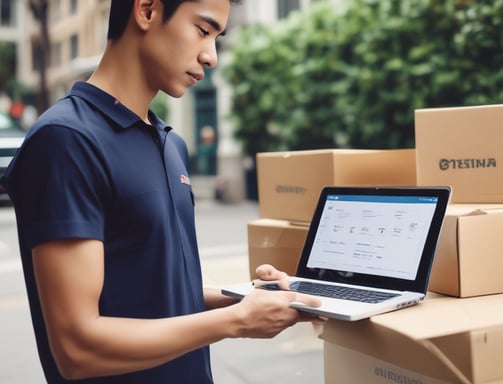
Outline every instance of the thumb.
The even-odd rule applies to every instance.
[[[266,280],[279,280],[284,278],[288,276],[285,272],[280,271],[273,266],[269,264],[263,264],[259,266],[258,266],[255,271],[256,275],[259,279]]]
[[[306,305],[312,307],[317,307],[321,306],[322,302],[320,298],[310,295],[299,293],[295,293],[297,292],[289,291],[292,292],[292,302],[298,302]]]

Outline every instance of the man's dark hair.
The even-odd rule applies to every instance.
[[[111,0],[111,4],[109,20],[108,34],[107,36],[108,40],[116,40],[120,38],[125,29],[130,18],[134,0]],[[166,22],[175,12],[182,2],[189,1],[193,1],[197,2],[199,0],[161,0],[163,4],[163,21]],[[230,0],[231,3],[239,3],[241,0]]]

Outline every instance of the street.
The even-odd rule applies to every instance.
[[[212,361],[215,384],[260,384],[264,383],[315,384],[323,384],[323,355],[322,342],[317,336],[317,330],[310,324],[297,324],[271,340],[231,339],[222,341],[212,346]],[[1,363],[0,384],[36,384],[45,382],[38,359],[29,313],[18,250],[14,215],[12,207],[0,207],[0,357]],[[196,202],[196,215],[198,236],[205,283],[212,286],[220,286],[249,279],[247,252],[247,222],[259,217],[257,203],[247,202],[232,205],[220,204],[210,199],[204,199]]]

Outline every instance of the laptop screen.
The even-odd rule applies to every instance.
[[[434,197],[411,196],[335,195],[326,195],[325,204],[307,264],[308,268],[322,268],[412,280],[416,278],[419,264],[438,198]]]
[[[297,272],[298,276],[330,281],[397,289],[420,291],[426,288],[432,263],[450,192],[449,188],[416,188],[326,187],[322,192],[312,220]]]

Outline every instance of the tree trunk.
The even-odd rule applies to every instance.
[[[47,84],[47,71],[50,54],[50,42],[48,26],[48,9],[49,7],[48,0],[29,0],[30,7],[35,18],[38,22],[40,27],[40,38],[39,43],[40,51],[38,71],[39,71],[39,88],[37,100],[37,108],[39,115],[49,107],[49,92]]]

